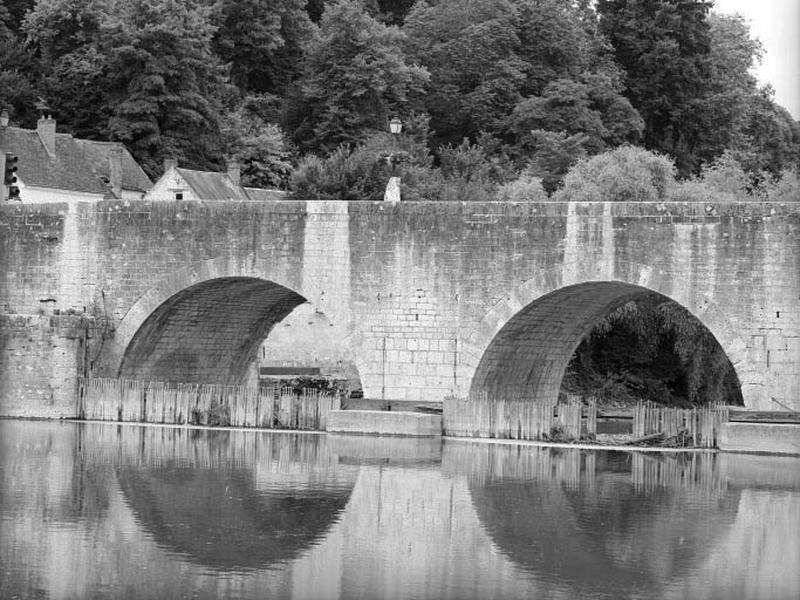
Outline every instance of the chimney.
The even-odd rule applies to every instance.
[[[0,113],[0,127],[4,128],[8,126],[9,120],[9,114],[7,110],[3,109]]]
[[[114,144],[111,148],[108,158],[109,164],[109,181],[112,192],[117,199],[122,198],[122,182],[123,176],[122,165],[123,149],[120,144]]]
[[[42,142],[51,158],[54,158],[56,154],[56,121],[49,115],[46,117],[42,116],[37,123],[37,132]]]
[[[168,158],[163,160],[163,169],[164,173],[165,173],[171,169],[176,168],[177,168],[178,164],[178,162],[176,159]]]
[[[230,179],[235,186],[240,186],[240,181],[241,169],[239,163],[233,160],[229,160],[227,164],[227,172]]]

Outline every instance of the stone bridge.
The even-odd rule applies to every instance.
[[[83,374],[175,381],[241,382],[247,379],[262,341],[296,306],[308,302],[331,320],[327,338],[337,340],[357,369],[366,397],[396,400],[434,400],[472,390],[549,399],[557,395],[564,370],[577,345],[603,316],[637,295],[654,291],[683,305],[715,335],[737,372],[746,406],[766,410],[800,409],[800,203],[783,205],[756,203],[706,204],[634,203],[401,203],[317,201],[258,203],[159,203],[108,201],[97,203],[3,206],[0,213],[0,415],[71,416],[76,377]]]

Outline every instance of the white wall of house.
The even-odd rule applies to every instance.
[[[155,183],[143,199],[151,201],[178,201],[177,194],[182,194],[181,200],[199,200],[199,199],[176,169],[170,167]]]
[[[122,189],[122,200],[140,200],[144,198],[145,192],[129,190]]]
[[[94,202],[103,200],[104,196],[101,194],[94,194],[86,192],[79,192],[46,188],[27,186],[21,180],[16,183],[20,190],[20,201],[27,204],[63,203]]]

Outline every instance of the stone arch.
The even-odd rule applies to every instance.
[[[242,383],[260,345],[274,327],[301,304],[318,300],[296,289],[280,275],[264,273],[252,268],[249,263],[232,264],[224,258],[207,261],[179,271],[159,282],[142,295],[127,313],[116,329],[112,344],[106,353],[101,373],[112,376],[177,382]],[[350,343],[353,339],[352,333],[348,333],[342,343],[351,350],[351,357],[358,368]]]
[[[763,377],[748,364],[746,344],[713,299],[704,296],[695,307],[674,297],[668,287],[669,278],[647,266],[628,264],[625,272],[637,274],[636,282],[617,279],[590,279],[579,282],[564,282],[569,265],[543,272],[519,286],[510,294],[496,303],[484,316],[479,325],[463,342],[462,366],[472,374],[466,389],[472,392],[484,391],[492,395],[533,397],[538,400],[555,400],[566,366],[580,342],[604,316],[630,300],[647,293],[656,293],[683,306],[711,332],[727,355],[739,379],[745,406],[755,405],[752,392],[763,383]]]

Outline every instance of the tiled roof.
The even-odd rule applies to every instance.
[[[243,188],[234,184],[227,173],[199,171],[182,168],[176,168],[178,172],[201,200],[249,200]]]
[[[250,200],[259,201],[273,201],[286,200],[288,196],[287,192],[282,190],[245,187],[244,189]]]
[[[91,167],[96,176],[109,180],[110,176],[109,157],[114,146],[122,147],[122,189],[140,192],[147,192],[153,184],[132,156],[123,145],[115,142],[107,142],[77,139],[77,143],[82,148],[84,157]]]
[[[18,157],[18,175],[24,184],[29,186],[105,195],[109,190],[92,170],[90,165],[85,159],[81,147],[70,134],[55,134],[55,157],[50,156],[36,131],[12,127],[0,128],[0,150],[12,153]]]

